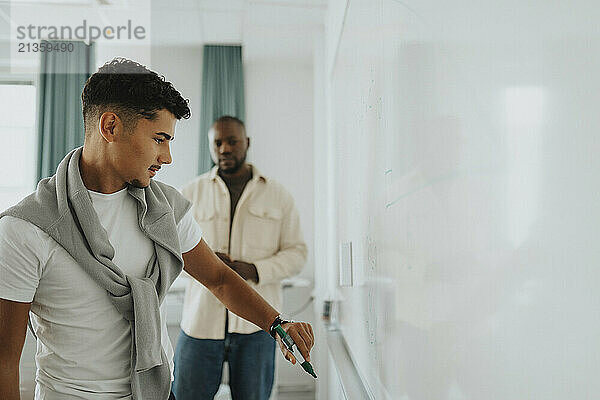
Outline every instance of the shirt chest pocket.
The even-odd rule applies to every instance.
[[[203,239],[213,251],[220,251],[218,240],[218,235],[220,222],[218,216],[214,207],[203,207],[199,206],[194,208],[194,217],[201,229]]]
[[[247,215],[243,222],[243,244],[256,250],[262,251],[264,257],[272,255],[279,250],[279,240],[280,236],[282,219],[283,215],[281,210],[277,208],[266,207],[258,205],[249,206]]]

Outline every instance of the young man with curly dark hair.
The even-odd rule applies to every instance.
[[[230,310],[269,332],[275,322],[281,321],[279,314],[211,251],[202,238],[202,234],[190,211],[190,203],[172,187],[152,179],[164,164],[171,164],[170,143],[174,138],[176,121],[191,116],[187,100],[163,77],[130,60],[115,59],[102,67],[88,79],[82,94],[85,135],[84,145],[70,152],[59,165],[54,176],[40,180],[36,191],[0,215],[0,398],[10,400],[19,399],[19,363],[28,321],[38,339],[36,359],[36,399],[55,400],[85,399],[102,400],[165,400],[175,398],[171,392],[173,351],[166,332],[165,318],[161,304],[169,287],[182,269],[204,285]],[[314,341],[311,325],[299,322],[282,324],[307,360]],[[280,343],[281,350],[291,363],[296,360]]]

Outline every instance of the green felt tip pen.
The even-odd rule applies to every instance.
[[[277,325],[274,329],[278,333],[286,347],[287,347],[289,351],[293,353],[293,346],[297,346],[293,340],[290,335],[288,335],[281,325]],[[312,366],[308,361],[304,360],[303,355],[299,354],[303,362],[300,364],[305,371],[315,378],[317,378]]]

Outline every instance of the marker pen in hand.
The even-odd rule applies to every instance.
[[[289,351],[293,353],[293,346],[297,346],[291,337],[282,327],[281,325],[277,325],[274,329],[281,338],[284,344]],[[304,370],[315,378],[317,378],[312,366],[309,362],[305,360],[299,351],[300,358],[304,361],[300,364]]]

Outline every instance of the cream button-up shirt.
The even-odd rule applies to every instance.
[[[226,185],[217,173],[217,167],[193,180],[183,188],[182,193],[192,204],[192,212],[203,233],[203,238],[213,251],[229,254],[232,259],[255,264],[258,274],[259,282],[247,281],[260,295],[276,309],[281,309],[281,280],[299,273],[306,261],[307,249],[302,233],[298,213],[291,195],[281,184],[261,174],[252,164],[253,176],[244,189],[236,207],[230,232],[230,196]],[[208,289],[194,279],[189,279],[186,289],[182,317],[181,328],[189,336],[202,339],[224,339],[226,312],[229,319],[229,332],[248,334],[261,330],[258,326],[243,319],[230,312]]]

